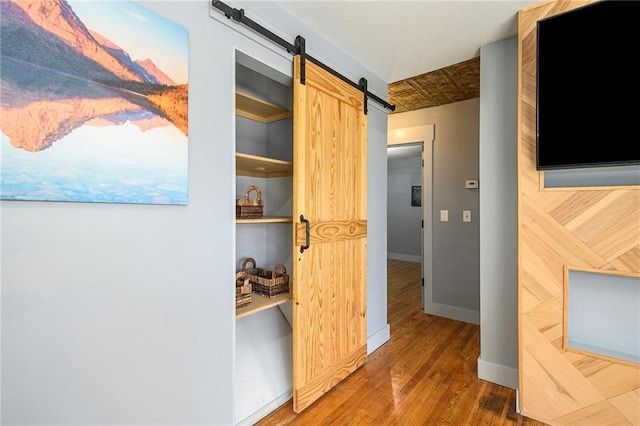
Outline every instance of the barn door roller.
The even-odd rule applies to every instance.
[[[301,84],[305,84],[305,68],[304,63],[308,60],[355,88],[364,92],[365,105],[364,106],[366,115],[367,111],[367,99],[371,98],[391,111],[395,111],[395,105],[390,104],[383,99],[368,91],[367,86],[366,79],[361,78],[359,83],[356,83],[311,56],[306,52],[305,39],[298,34],[293,45],[246,16],[243,9],[232,8],[223,2],[218,0],[212,0],[212,6],[221,11],[228,19],[232,19],[245,25],[285,49],[290,53],[294,55],[300,55],[301,63]]]

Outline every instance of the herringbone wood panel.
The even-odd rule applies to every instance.
[[[520,82],[519,151],[519,284],[520,388],[523,414],[556,425],[582,424],[589,425],[640,425],[640,366],[564,349],[564,271],[566,267],[586,268],[632,274],[640,273],[640,188],[570,188],[562,190],[546,190],[542,188],[543,174],[535,169],[536,93],[535,75],[536,21],[586,4],[590,1],[549,1],[521,11],[519,15]]]

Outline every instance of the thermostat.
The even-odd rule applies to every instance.
[[[479,187],[479,184],[477,179],[475,180],[466,180],[465,183],[465,188],[469,188],[474,189]]]

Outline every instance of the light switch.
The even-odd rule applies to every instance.
[[[448,222],[448,210],[440,210],[440,221],[443,222]]]
[[[471,211],[469,210],[463,210],[463,222],[471,222]]]

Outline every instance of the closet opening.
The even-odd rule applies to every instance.
[[[283,265],[276,272],[291,275],[293,260],[292,238],[293,106],[292,70],[283,62],[278,69],[240,51],[236,51],[235,78],[235,193],[236,203],[235,250],[235,269],[239,274],[246,270],[271,271],[278,265]],[[257,281],[250,280],[248,300],[239,302],[236,290],[235,353],[234,362],[234,414],[237,425],[252,425],[292,397],[292,331],[291,282],[287,276],[287,284],[259,287]],[[238,201],[247,197],[251,200],[257,199],[259,193],[262,201],[258,214],[249,209],[238,208]]]

